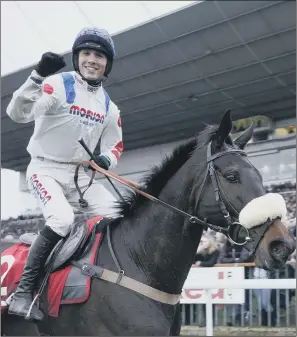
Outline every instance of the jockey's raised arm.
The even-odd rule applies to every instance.
[[[63,56],[49,52],[43,54],[41,59],[24,84],[15,92],[7,109],[8,116],[16,122],[21,123],[35,122],[34,131],[27,148],[31,158],[26,175],[29,190],[37,199],[41,208],[46,221],[45,227],[38,235],[32,246],[19,284],[9,307],[9,313],[21,316],[26,316],[31,305],[38,275],[52,250],[60,239],[68,235],[74,220],[74,208],[80,208],[78,195],[73,179],[76,163],[90,159],[84,149],[79,145],[78,140],[82,138],[93,153],[99,141],[101,153],[95,156],[95,162],[101,167],[107,170],[116,166],[123,151],[122,134],[120,111],[104,89],[103,83],[111,72],[115,55],[115,48],[111,37],[107,31],[95,27],[82,29],[75,40],[72,49],[72,60],[74,71],[55,74],[66,65]],[[104,188],[102,184],[95,180],[85,196],[87,207],[81,210],[91,215],[112,215],[116,212],[112,208],[115,197]],[[85,168],[80,174],[78,182],[81,187],[87,187],[89,182],[89,169]],[[35,320],[42,320],[43,314],[34,303],[31,312],[31,318]]]

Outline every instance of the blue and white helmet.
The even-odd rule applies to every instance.
[[[72,49],[72,58],[73,66],[75,71],[79,72],[78,63],[78,52],[80,49],[87,48],[98,50],[102,52],[106,55],[108,61],[104,75],[107,77],[111,71],[115,54],[115,49],[113,41],[110,35],[106,30],[95,27],[87,28],[82,29],[77,36],[74,42]]]

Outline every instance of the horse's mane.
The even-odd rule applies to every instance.
[[[157,197],[162,190],[171,178],[183,165],[191,156],[194,150],[204,147],[214,136],[219,126],[207,125],[206,128],[193,138],[175,148],[170,156],[165,156],[161,163],[157,166],[153,166],[149,173],[140,180],[142,186],[140,190]],[[122,216],[131,216],[134,212],[138,208],[148,199],[128,189],[123,197],[124,201],[121,200],[117,201],[115,206],[118,210],[118,214]]]

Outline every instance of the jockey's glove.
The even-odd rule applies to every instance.
[[[108,159],[106,156],[102,155],[94,155],[95,159],[95,163],[100,167],[106,170],[108,170],[110,165],[109,157]]]
[[[55,73],[66,66],[66,63],[63,56],[55,53],[49,52],[47,52],[42,55],[41,59],[37,65],[35,69],[38,74],[42,77],[46,77]]]

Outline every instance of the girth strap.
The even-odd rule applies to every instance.
[[[114,272],[100,267],[95,265],[86,263],[82,264],[74,260],[70,262],[75,266],[81,269],[81,272],[86,275],[104,280],[124,287],[139,293],[156,301],[158,301],[166,304],[175,305],[179,302],[180,298],[180,294],[177,295],[173,294],[169,294],[151,287],[133,279],[126,276],[124,270],[122,269],[113,249],[111,239],[110,224],[107,227],[107,235],[108,247],[118,272]]]
[[[124,275],[121,278],[118,282],[118,273],[90,264],[86,263],[82,264],[76,261],[70,262],[75,266],[81,269],[82,273],[86,275],[107,281],[121,286],[143,295],[156,301],[166,304],[172,305],[176,305],[180,300],[181,294],[169,294],[151,287]]]

